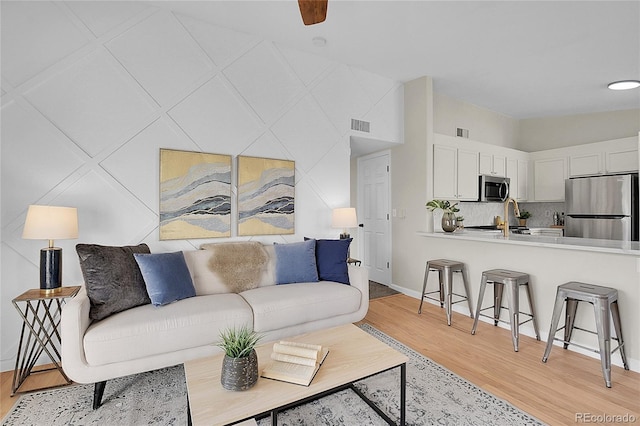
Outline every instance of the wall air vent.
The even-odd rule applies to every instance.
[[[469,130],[467,129],[460,128],[456,128],[456,136],[458,137],[469,138]]]
[[[352,117],[351,122],[351,129],[354,130],[369,133],[370,131],[370,122],[354,119]]]

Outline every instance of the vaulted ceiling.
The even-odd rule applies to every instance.
[[[182,1],[153,3],[159,6],[212,23],[248,33],[252,33],[291,47],[319,55],[401,81],[406,81],[425,75],[433,77],[436,91],[515,118],[541,117],[640,108],[640,89],[624,92],[608,91],[607,84],[615,80],[640,78],[640,1],[421,1],[329,0],[327,19],[322,24],[303,26],[296,0],[235,1]],[[312,40],[318,36],[327,40],[324,47],[316,47]]]

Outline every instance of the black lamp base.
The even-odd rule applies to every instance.
[[[40,291],[46,293],[52,293],[60,290],[62,285],[62,249],[57,247],[53,247],[49,248],[45,248],[40,250]]]
[[[340,235],[340,239],[346,239],[350,238],[350,234],[345,233],[341,233]]]

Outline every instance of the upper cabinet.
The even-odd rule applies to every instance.
[[[478,152],[449,145],[434,145],[433,178],[433,188],[434,198],[439,199],[453,199],[463,201],[477,201],[479,185],[478,182]]]
[[[542,158],[533,160],[533,174],[534,178],[533,189],[533,201],[562,202],[565,196],[565,180],[567,177],[566,165],[567,161],[565,156]]]
[[[635,172],[639,169],[638,146],[638,137],[631,137],[608,141],[582,145],[567,148],[569,151],[569,176],[574,177],[631,172]]]
[[[506,175],[510,180],[510,197],[519,201],[528,201],[528,160],[525,158],[508,157],[506,160]]]
[[[501,147],[466,139],[436,134],[434,147],[433,188],[435,198],[465,201],[476,201],[478,197],[478,175],[483,174],[510,178],[510,197],[520,201],[563,202],[565,197],[565,178],[574,177],[632,172],[637,172],[639,168],[638,137],[632,137],[555,149],[529,153],[509,148]]]
[[[506,171],[506,157],[503,155],[499,155],[488,153],[481,152],[479,155],[479,168],[480,174],[487,175],[491,175],[501,177],[507,176]]]

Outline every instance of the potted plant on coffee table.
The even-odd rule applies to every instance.
[[[225,354],[222,367],[221,381],[222,387],[228,390],[239,391],[247,390],[252,387],[258,381],[258,361],[255,347],[262,336],[251,330],[248,327],[244,326],[240,328],[230,328],[221,332],[218,346],[224,350]]]
[[[443,209],[442,224],[442,229],[446,232],[452,232],[456,230],[457,226],[456,213],[460,211],[459,208],[456,207],[458,203],[451,204],[448,200],[439,200],[435,199],[427,202],[426,207],[432,212],[438,209]]]
[[[527,219],[531,217],[531,213],[527,211],[521,210],[520,209],[519,224],[522,226],[526,226]]]

